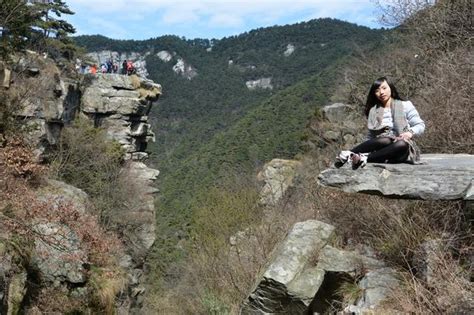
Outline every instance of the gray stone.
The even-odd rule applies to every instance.
[[[322,269],[326,271],[339,272],[344,272],[354,276],[358,273],[363,270],[369,269],[370,270],[385,267],[384,263],[375,259],[367,257],[360,255],[356,252],[337,249],[328,245],[321,250],[319,257],[319,261],[316,268]]]
[[[314,296],[318,288],[313,286],[321,282],[321,271],[308,268],[312,257],[325,246],[328,241],[333,235],[334,231],[334,227],[325,223],[314,220],[296,223],[283,243],[275,250],[269,266],[259,281],[257,285],[244,304],[242,308],[242,314],[259,314],[281,312],[303,311],[309,304]],[[316,276],[310,279],[309,275]]]
[[[378,309],[383,301],[389,296],[391,292],[400,286],[400,282],[394,269],[386,267],[367,272],[358,285],[362,290],[363,293],[361,298],[353,305],[346,307],[345,311],[347,311],[356,314],[370,314],[385,313],[389,311],[387,310],[382,311]]]
[[[335,104],[324,106],[322,109],[323,117],[328,121],[332,123],[339,124],[341,124],[345,122],[348,118],[348,116],[354,112],[354,108],[352,106],[341,103],[335,103]]]
[[[81,213],[86,213],[87,207],[89,202],[89,198],[87,194],[82,190],[76,187],[70,185],[63,182],[51,179],[46,179],[46,185],[38,191],[38,197],[42,200],[47,201],[45,200],[51,201],[54,206],[70,204],[74,207],[74,209]]]
[[[265,183],[260,193],[260,203],[264,205],[276,205],[290,187],[293,186],[294,179],[298,168],[301,164],[299,161],[278,159],[273,159],[273,160],[265,164],[262,170],[258,175],[258,179]]]
[[[389,164],[369,163],[364,169],[353,170],[348,166],[338,169],[329,169],[322,172],[318,177],[320,185],[342,189],[346,192],[356,192],[381,195],[392,197],[401,198],[431,200],[453,200],[472,199],[472,184],[474,176],[474,155],[464,154],[426,154],[421,157],[422,165],[401,164]]]
[[[67,226],[54,223],[38,223],[33,227],[36,233],[35,242],[35,247],[32,256],[32,264],[36,267],[44,281],[54,282],[57,281],[61,282],[66,281],[72,283],[84,283],[86,280],[86,271],[84,267],[86,257],[80,246],[80,241],[76,234]]]

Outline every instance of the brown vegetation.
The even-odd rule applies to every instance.
[[[427,125],[425,134],[418,140],[424,152],[461,153],[474,153],[474,144],[472,139],[473,129],[472,121],[474,117],[470,107],[470,91],[473,84],[471,75],[473,30],[472,20],[472,4],[470,0],[449,0],[437,1],[433,7],[425,8],[427,1],[393,0],[387,10],[387,14],[392,16],[391,21],[395,23],[406,22],[395,32],[390,44],[370,56],[363,56],[354,62],[354,67],[347,71],[346,81],[353,88],[349,99],[356,104],[365,104],[366,90],[375,78],[388,75],[395,83],[402,96],[413,101]],[[404,12],[406,5],[415,6],[410,9],[411,15],[395,16]]]
[[[46,168],[35,163],[31,149],[24,142],[17,138],[10,140],[7,136],[5,148],[0,149],[0,221],[2,228],[0,235],[0,242],[9,245],[10,250],[22,257],[22,265],[29,268],[31,249],[36,238],[54,246],[56,242],[53,237],[40,234],[35,227],[39,223],[55,223],[67,226],[78,236],[84,256],[78,257],[70,256],[69,259],[74,260],[79,259],[85,263],[97,269],[110,268],[114,277],[123,279],[115,257],[121,252],[121,246],[119,240],[115,237],[101,228],[96,217],[90,214],[79,212],[72,204],[41,198],[36,194],[36,187],[41,185],[40,179]],[[60,291],[46,287],[38,289],[44,292],[38,296],[39,300],[31,301],[29,307],[36,308],[43,312],[55,311],[66,312],[75,309],[83,309],[88,308],[88,300],[74,298]],[[110,307],[110,301],[100,300],[94,308],[98,309]],[[90,294],[94,295],[99,290],[91,290]],[[109,275],[108,279],[115,279]]]
[[[303,166],[297,185],[278,206],[262,210],[248,202],[257,190],[248,189],[251,185],[233,186],[235,200],[228,202],[229,187],[212,190],[196,214],[197,222],[192,248],[193,256],[188,262],[182,282],[163,298],[155,300],[155,307],[163,312],[217,314],[237,313],[241,302],[251,290],[255,278],[261,273],[274,245],[283,238],[290,227],[296,222],[308,219],[318,219],[336,226],[338,246],[357,250],[361,245],[373,248],[379,256],[403,275],[401,289],[394,293],[385,307],[407,313],[467,313],[472,307],[473,286],[469,278],[471,267],[469,258],[472,253],[472,233],[468,216],[460,202],[442,202],[390,200],[375,196],[348,194],[319,186],[315,178],[321,171],[330,166],[340,147],[326,143],[325,149],[315,149],[310,156],[302,157]],[[472,26],[469,22],[470,0],[438,1],[434,7],[425,7],[426,1],[392,1],[390,11],[398,15],[384,16],[394,22],[406,22],[381,50],[370,56],[361,56],[345,74],[345,79],[350,88],[348,96],[352,103],[364,105],[368,87],[375,78],[386,75],[392,77],[402,95],[413,101],[427,125],[425,135],[418,140],[425,152],[455,153],[460,152],[473,153],[470,95],[471,79],[469,64],[472,57]],[[419,258],[424,256],[423,245],[434,240],[444,245],[434,250],[435,270],[429,281],[419,264]],[[322,134],[324,124],[314,123],[312,133]],[[358,293],[355,286],[347,289],[351,295]],[[416,5],[409,8],[396,8],[405,4]],[[257,213],[261,219],[253,217]]]

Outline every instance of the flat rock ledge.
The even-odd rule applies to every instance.
[[[333,168],[322,171],[318,177],[318,183],[324,186],[337,188],[350,193],[363,193],[381,195],[392,198],[432,200],[465,200],[470,202],[474,201],[474,155],[464,154],[424,154],[421,158],[422,164],[418,165],[404,164],[388,164],[370,163],[363,169],[353,170],[347,165],[339,169]]]

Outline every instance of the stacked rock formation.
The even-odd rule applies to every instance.
[[[354,251],[340,250],[329,245],[335,231],[334,226],[315,220],[309,220],[295,225],[283,243],[275,250],[269,265],[263,275],[258,281],[254,289],[242,306],[241,314],[322,314],[331,310],[330,300],[342,302],[343,298],[340,294],[341,288],[345,283],[354,286],[355,291],[360,293],[351,301],[345,301],[345,311],[356,314],[360,314],[378,309],[380,312],[380,304],[390,291],[398,286],[396,271],[388,267],[382,262],[373,258],[362,255]]]

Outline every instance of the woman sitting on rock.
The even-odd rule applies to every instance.
[[[342,167],[345,163],[349,161],[354,169],[365,166],[367,162],[382,163],[400,163],[404,162],[415,163],[419,160],[419,150],[413,140],[413,137],[421,135],[424,131],[425,125],[414,106],[410,101],[402,101],[394,85],[385,77],[381,77],[374,82],[371,87],[367,99],[365,113],[368,119],[368,140],[358,145],[349,151],[342,151],[336,159],[335,166],[337,168]]]

